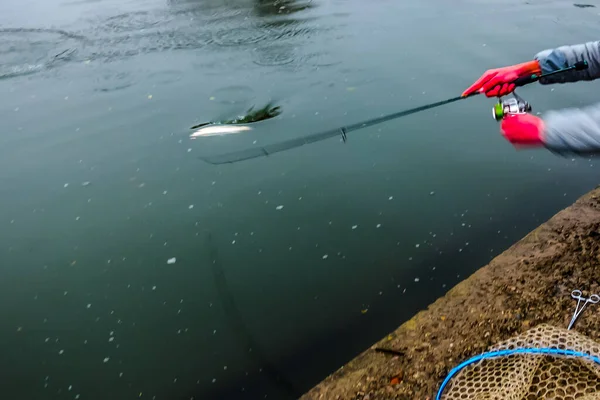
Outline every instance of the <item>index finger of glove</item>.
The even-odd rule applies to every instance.
[[[481,89],[484,85],[485,84],[496,76],[496,72],[492,71],[486,71],[479,79],[468,88],[464,91],[462,95],[465,96],[469,95]]]

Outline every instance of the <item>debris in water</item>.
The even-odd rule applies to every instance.
[[[87,309],[90,309],[91,307],[91,303],[87,304]]]
[[[280,205],[276,207],[276,210],[281,210],[285,207],[282,205]]]
[[[366,309],[361,310],[362,315],[363,314],[366,314],[368,312],[368,308]]]
[[[82,183],[81,186],[85,187],[90,185],[92,183],[88,181],[86,181]]]
[[[324,260],[328,258],[328,255],[326,254],[322,256],[323,261]]]
[[[61,350],[57,353],[60,355],[62,355],[64,352],[64,350]]]
[[[64,188],[67,188],[69,185],[69,183],[65,183],[64,186]]]
[[[420,247],[420,244],[416,244],[415,247],[418,248]]]
[[[389,201],[393,200],[393,196],[389,196],[388,200],[391,200]]]
[[[430,192],[430,196],[432,196],[436,194],[434,193],[436,192],[432,191]]]
[[[148,99],[152,99],[153,97],[153,95],[148,95]]]
[[[415,282],[419,282],[420,281],[420,277],[419,279],[418,277],[414,279]]]
[[[166,190],[165,191],[164,190],[162,194],[165,195],[168,193]]]
[[[174,257],[172,258],[171,258],[167,260],[167,264],[172,265],[170,264],[175,264],[176,260],[176,258]]]
[[[153,286],[152,289],[154,292],[156,290],[157,286]]]
[[[111,342],[115,341],[114,340],[114,337],[110,337],[108,341]]]
[[[194,207],[193,203],[191,206],[190,204],[188,208],[190,209],[193,209]]]
[[[105,357],[103,361],[105,363],[106,363],[111,359],[109,357]]]
[[[352,228],[352,230],[354,230],[358,228],[358,225],[353,225]]]
[[[383,225],[379,224],[378,224],[377,223],[376,228],[379,228]]]

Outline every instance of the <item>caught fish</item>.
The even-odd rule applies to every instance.
[[[252,130],[252,128],[242,125],[217,125],[210,125],[202,127],[190,135],[190,139],[195,139],[201,137],[220,136],[239,133]]]

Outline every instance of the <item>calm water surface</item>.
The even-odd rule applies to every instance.
[[[266,158],[225,166],[206,165],[199,157],[289,139],[457,95],[486,69],[530,59],[539,49],[599,39],[597,8],[576,8],[567,1],[487,1],[231,0],[4,0],[0,5],[0,337],[0,390],[4,399],[293,399],[421,309],[598,182],[596,160],[559,158],[543,151],[517,152],[500,137],[491,115],[492,99],[471,99],[353,133],[345,145],[334,139]],[[233,116],[271,100],[282,106],[283,114],[242,135],[189,141],[190,125]],[[520,91],[537,112],[598,102],[597,82],[551,87],[528,87]]]

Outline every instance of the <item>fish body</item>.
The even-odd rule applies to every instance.
[[[199,129],[190,135],[190,139],[195,139],[201,137],[222,136],[226,135],[239,133],[252,130],[252,128],[242,125],[225,125],[216,124],[214,125],[210,125],[204,126]]]

